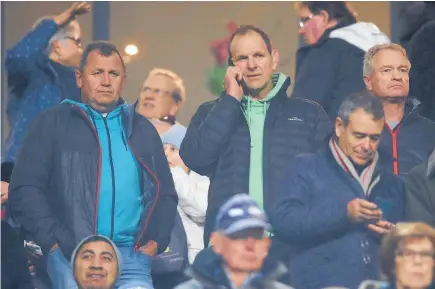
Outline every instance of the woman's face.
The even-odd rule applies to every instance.
[[[424,288],[430,285],[432,281],[434,269],[434,247],[428,238],[415,238],[413,239],[405,240],[401,245],[400,243],[395,259],[395,264],[396,282],[399,287],[406,288]]]

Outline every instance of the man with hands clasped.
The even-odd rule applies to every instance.
[[[324,148],[313,154],[308,154],[297,157],[291,162],[285,172],[285,178],[279,183],[275,192],[276,196],[270,210],[270,220],[276,238],[292,246],[292,253],[287,261],[291,276],[292,287],[297,288],[313,289],[332,287],[357,288],[362,281],[368,279],[379,280],[376,264],[379,249],[380,237],[394,227],[394,223],[403,220],[405,189],[403,181],[388,170],[382,169],[379,164],[378,147],[385,120],[382,104],[378,98],[365,92],[352,95],[345,99],[340,108],[335,124],[335,134]]]

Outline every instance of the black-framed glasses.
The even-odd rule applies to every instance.
[[[402,249],[396,251],[396,255],[401,257],[409,261],[415,259],[415,257],[419,256],[422,260],[434,260],[435,256],[435,253],[432,251],[431,250],[427,251],[417,251],[409,249]]]
[[[65,38],[65,39],[69,39],[75,42],[75,43],[80,49],[82,46],[82,42],[80,38],[76,38],[68,36],[66,37]]]
[[[305,17],[301,17],[299,21],[299,24],[300,28],[303,28],[308,21],[312,19],[313,15],[313,14],[308,15],[310,16]]]

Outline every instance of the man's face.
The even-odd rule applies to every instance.
[[[427,238],[411,239],[402,246],[399,247],[398,253],[395,259],[395,271],[397,283],[401,285],[402,288],[427,288],[432,282],[434,270],[434,256],[435,252],[432,244]]]
[[[157,118],[159,119],[168,116],[175,116],[179,109],[179,105],[172,96],[176,90],[176,86],[173,80],[168,76],[160,74],[156,74],[147,78],[144,84],[140,95],[137,109],[140,114],[149,119]]]
[[[123,88],[126,77],[122,62],[119,56],[114,52],[109,56],[102,56],[98,50],[94,50],[89,53],[87,61],[83,72],[76,72],[78,86],[81,88],[83,102],[87,103],[96,110],[103,113],[112,111],[116,106],[119,100],[121,92]]]
[[[256,272],[262,267],[264,258],[267,256],[270,245],[270,239],[266,237],[258,238],[249,237],[237,239],[233,239],[220,233],[213,233],[212,241],[213,243],[213,249],[215,252],[223,257],[225,263],[230,270],[247,273]],[[264,229],[249,229],[252,230],[260,230],[264,233]],[[258,235],[256,231],[253,235]]]
[[[298,33],[303,36],[305,41],[308,45],[312,45],[317,43],[322,36],[324,34],[325,30],[329,28],[328,23],[328,17],[324,12],[317,15],[315,15],[305,6],[301,5],[298,11],[298,15],[303,26],[299,28]]]
[[[384,124],[384,119],[376,120],[373,119],[373,115],[366,112],[362,109],[357,109],[350,115],[347,127],[345,127],[341,118],[337,117],[335,127],[337,137],[339,146],[346,156],[357,165],[365,165],[372,161],[377,150]]]
[[[52,50],[58,55],[60,62],[66,65],[74,67],[78,67],[79,65],[81,56],[83,52],[81,38],[81,32],[80,27],[77,22],[72,22],[70,25],[72,31],[67,34],[69,35],[62,39],[53,42],[52,46]]]
[[[77,254],[76,258],[74,271],[75,273],[75,277],[80,289],[112,289],[116,281],[118,274],[118,261],[113,247],[108,243],[101,241],[97,241],[95,242],[91,242],[84,245]]]
[[[253,96],[260,96],[265,97],[272,88],[272,76],[278,64],[278,55],[277,51],[273,50],[271,55],[268,50],[266,44],[260,35],[251,31],[244,35],[237,35],[233,40],[231,44],[231,54],[233,59],[234,65],[240,68],[244,75],[244,80],[248,88]]]
[[[393,100],[402,101],[408,96],[409,90],[409,78],[410,64],[407,58],[399,51],[388,49],[384,49],[377,53],[372,60],[372,75],[364,76],[364,80],[368,91],[369,91],[374,95],[386,100],[395,101]]]

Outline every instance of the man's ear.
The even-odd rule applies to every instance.
[[[82,76],[81,72],[77,69],[75,72],[76,82],[78,87],[81,88],[82,88],[82,79],[81,75]]]
[[[212,249],[216,254],[220,254],[222,251],[222,238],[221,234],[217,233],[218,232],[214,232],[211,234],[210,241],[211,246],[212,244]]]
[[[51,42],[50,45],[51,52],[57,55],[58,57],[60,54],[60,47],[59,40],[55,40]]]
[[[343,132],[344,128],[344,124],[342,119],[339,117],[337,117],[335,121],[335,133],[337,137],[338,138],[339,138]]]
[[[280,57],[279,53],[277,49],[274,49],[273,48],[271,56],[272,54],[273,67],[272,65],[273,71],[275,71],[279,63]]]
[[[372,89],[371,77],[368,75],[364,75],[363,78],[364,82],[366,86],[366,89],[369,91],[373,90]]]

